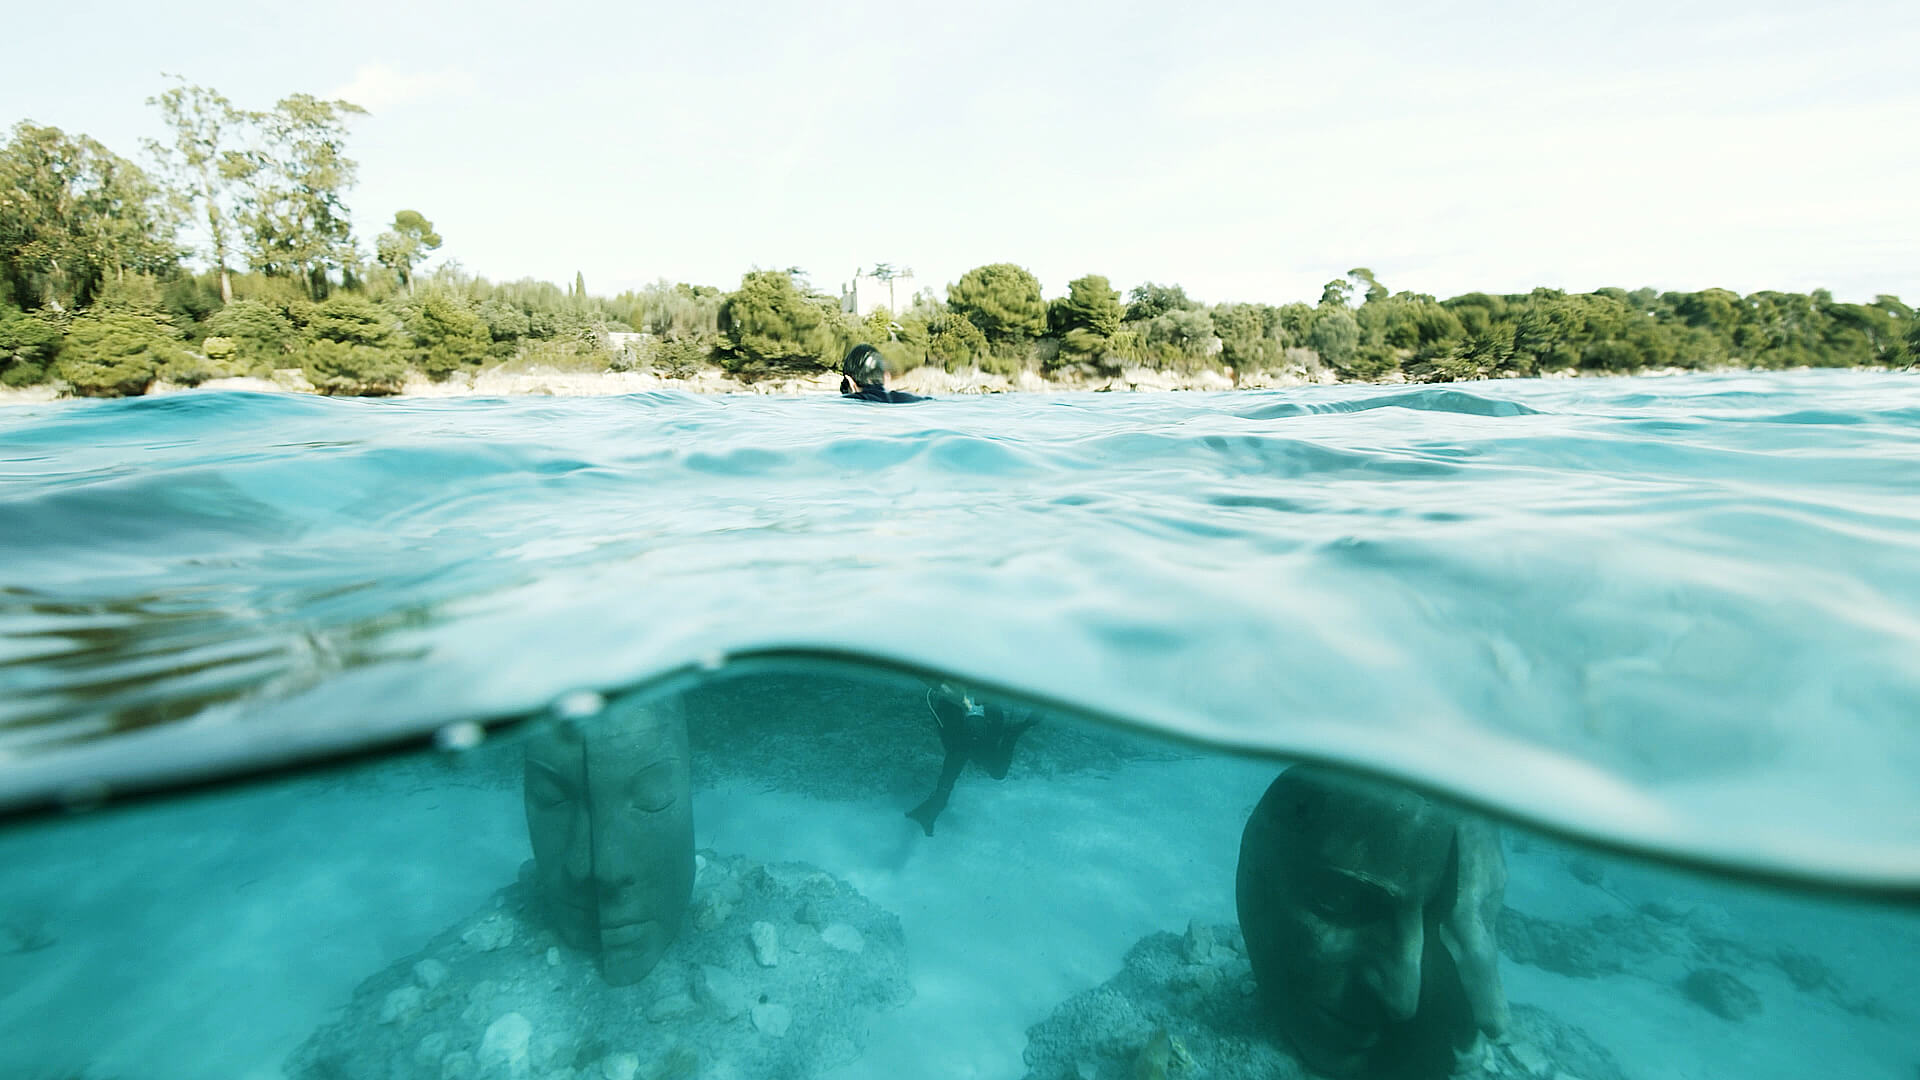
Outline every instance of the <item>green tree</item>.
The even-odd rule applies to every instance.
[[[1353,288],[1361,289],[1364,298],[1362,303],[1375,303],[1387,300],[1389,296],[1388,290],[1378,282],[1370,268],[1351,268],[1346,275]]]
[[[223,339],[231,343],[233,358],[252,371],[263,375],[280,365],[298,338],[290,320],[272,305],[260,300],[244,299],[233,302],[212,315],[205,326],[208,337]]]
[[[144,144],[168,176],[184,210],[189,213],[198,206],[204,213],[223,304],[233,302],[229,257],[235,228],[231,189],[235,179],[248,173],[248,162],[232,142],[234,133],[247,119],[227,98],[208,88],[188,84],[180,76],[171,76],[177,84],[146,103],[158,107],[172,135],[171,144],[148,139]]]
[[[794,275],[784,270],[754,271],[744,275],[739,289],[725,297],[718,313],[718,328],[724,339],[729,369],[747,373],[762,373],[781,367],[822,365],[824,312],[795,286]]]
[[[948,311],[935,314],[928,323],[927,355],[949,371],[958,371],[977,364],[989,352],[989,344],[980,330],[964,314]]]
[[[1083,331],[1103,344],[1120,328],[1124,313],[1117,290],[1112,288],[1108,279],[1100,275],[1087,275],[1069,283],[1069,295],[1055,301],[1050,307],[1049,315],[1050,329],[1057,335],[1065,336],[1075,331]]]
[[[42,382],[60,350],[63,336],[60,327],[47,318],[15,310],[0,309],[0,386],[20,387]]]
[[[416,211],[402,210],[397,212],[390,229],[379,236],[376,241],[377,261],[394,271],[409,295],[413,293],[413,268],[431,252],[440,248],[442,240],[429,221]]]
[[[491,335],[487,324],[472,304],[463,297],[435,290],[420,297],[403,311],[404,325],[411,335],[419,367],[433,379],[443,380],[455,371],[482,364],[488,358]]]
[[[319,392],[329,395],[348,396],[384,396],[398,393],[404,384],[407,367],[401,357],[387,349],[326,339],[317,339],[304,346],[300,355],[303,373]]]
[[[15,124],[10,141],[0,149],[0,272],[7,290],[22,301],[59,311],[87,304],[110,281],[133,275],[171,272],[180,253],[174,242],[175,213],[162,191],[139,168],[85,135],[70,137],[58,129],[22,122]]]
[[[398,321],[394,313],[382,305],[357,294],[339,293],[316,305],[312,305],[304,313],[305,331],[310,339],[384,348],[391,344]]]
[[[195,382],[197,369],[183,347],[168,317],[159,311],[158,290],[149,279],[136,278],[109,285],[95,304],[74,319],[66,337],[57,366],[58,373],[78,393],[87,396],[112,397],[141,395],[162,373],[184,375],[178,381]]]
[[[1180,285],[1160,285],[1149,282],[1135,287],[1129,294],[1129,302],[1124,314],[1125,322],[1146,322],[1174,310],[1189,310],[1201,307],[1200,303],[1189,298]]]
[[[1363,372],[1350,370],[1359,342],[1359,327],[1353,313],[1341,303],[1323,305],[1315,315],[1306,336],[1306,345],[1316,351],[1323,361],[1340,370],[1366,377],[1384,373],[1379,371]]]
[[[969,271],[948,289],[948,307],[974,325],[991,344],[1021,344],[1046,333],[1048,309],[1038,281],[1030,272],[1011,263],[985,265]]]
[[[353,256],[349,213],[343,194],[354,183],[358,165],[344,153],[348,119],[366,111],[348,101],[326,101],[304,93],[282,98],[268,114],[247,114],[258,130],[260,143],[240,158],[233,174],[242,187],[238,220],[253,268],[266,274],[302,278],[309,296],[320,297],[327,291],[328,271],[346,264]]]

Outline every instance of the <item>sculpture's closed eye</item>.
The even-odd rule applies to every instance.
[[[630,791],[629,801],[634,808],[646,812],[660,812],[674,805],[679,793],[679,786],[675,781],[675,762],[665,761],[647,767],[634,776]]]

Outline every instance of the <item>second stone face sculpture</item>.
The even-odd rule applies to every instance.
[[[555,931],[572,947],[599,953],[602,976],[614,986],[639,982],[659,961],[681,927],[692,892],[694,861],[689,762],[685,713],[675,699],[612,702],[591,717],[544,722],[526,746],[524,797],[539,898]]]
[[[1493,826],[1399,786],[1311,766],[1294,766],[1275,780],[1256,807],[1243,833],[1235,893],[1240,921],[1264,1010],[1275,1032],[1311,1070],[1326,1076],[1431,1080],[1449,1075],[1459,1055],[1507,1026],[1507,1006],[1498,976],[1495,930],[1504,892],[1506,866]]]

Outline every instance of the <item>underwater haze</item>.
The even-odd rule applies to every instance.
[[[0,810],[0,1028],[26,1077],[659,1076],[1214,1077],[1305,1075],[1249,1026],[1260,952],[1234,894],[1244,826],[1285,762],[1340,766],[1501,823],[1507,905],[1496,934],[1511,1034],[1459,1076],[1912,1078],[1920,1064],[1920,783],[1920,383],[1912,374],[1808,372],[1145,395],[1008,395],[883,406],[820,398],[655,394],[615,398],[363,401],[216,392],[0,408]],[[663,708],[685,719],[695,868],[687,926],[643,981],[622,987],[542,915],[534,769],[543,729]],[[935,827],[909,817],[946,766],[940,694],[1019,733],[999,769],[969,758]],[[391,752],[340,766],[322,759],[370,747]]]

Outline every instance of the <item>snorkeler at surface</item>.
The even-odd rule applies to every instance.
[[[1004,779],[1010,767],[1014,747],[1019,737],[1039,721],[1033,719],[1011,720],[1005,709],[997,704],[982,705],[946,683],[928,691],[927,704],[935,720],[945,755],[942,770],[933,794],[905,815],[920,823],[928,837],[933,835],[935,821],[946,806],[955,782],[969,760],[996,780]]]
[[[889,391],[885,385],[885,368],[883,358],[875,347],[869,344],[861,344],[853,347],[844,359],[842,365],[841,393],[843,397],[857,400],[890,403],[904,403],[930,400],[923,396],[900,391]]]

